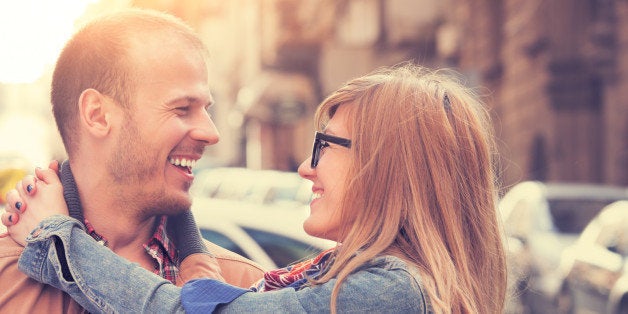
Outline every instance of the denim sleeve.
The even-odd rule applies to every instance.
[[[335,280],[296,291],[291,288],[262,293],[253,293],[213,280],[201,280],[188,283],[182,290],[164,279],[118,256],[95,241],[83,231],[82,226],[77,220],[66,216],[53,216],[44,220],[27,238],[27,245],[19,260],[19,267],[22,272],[40,282],[51,285],[66,292],[91,313],[183,313],[182,298],[187,311],[207,313],[215,311],[227,313],[270,312],[293,313],[317,313],[330,311],[330,299]],[[337,308],[338,312],[349,313],[381,312],[398,313],[428,313],[428,303],[417,278],[402,267],[380,266],[362,269],[349,276],[340,289]]]
[[[43,220],[37,228],[33,230],[27,239],[28,243],[19,260],[19,269],[31,278],[64,291],[90,312],[97,313],[169,313],[184,312],[180,298],[180,289],[166,280],[118,256],[110,250],[98,244],[95,240],[85,233],[79,221],[67,216],[56,215]]]
[[[338,313],[430,313],[429,304],[417,279],[401,268],[370,267],[359,271],[349,276],[342,285],[338,296],[336,309]],[[297,291],[292,288],[288,288],[264,293],[245,293],[238,297],[230,303],[217,306],[217,313],[248,313],[253,310],[259,313],[330,313],[331,292],[336,281],[332,280],[324,284],[305,288]],[[212,293],[204,293],[207,306],[212,306]],[[192,292],[184,287],[182,297],[185,301]],[[213,286],[222,284],[214,281]],[[203,309],[197,303],[197,309]],[[203,311],[191,311],[188,313],[194,313]],[[186,311],[191,310],[186,305]]]

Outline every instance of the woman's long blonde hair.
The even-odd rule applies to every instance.
[[[429,295],[432,310],[438,313],[502,313],[506,290],[506,263],[496,205],[497,192],[493,167],[494,145],[487,113],[474,94],[457,81],[455,77],[443,71],[432,71],[407,63],[393,67],[381,69],[351,81],[328,97],[318,108],[315,118],[318,129],[322,130],[339,106],[350,106],[349,129],[351,133],[353,161],[349,170],[347,186],[341,214],[343,220],[352,222],[341,230],[342,243],[328,272],[312,284],[318,284],[337,278],[331,300],[331,307],[333,312],[342,282],[359,267],[378,255],[395,254],[418,268],[424,288]]]

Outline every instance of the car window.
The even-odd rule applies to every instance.
[[[224,235],[218,232],[211,230],[201,228],[200,230],[203,238],[217,245],[229,250],[242,256],[248,259],[251,259],[239,246],[230,239]]]
[[[278,267],[285,267],[297,261],[300,261],[313,256],[321,252],[322,250],[304,242],[286,237],[278,234],[247,227],[242,227],[264,250]]]
[[[597,200],[575,199],[566,200],[564,199],[556,200],[549,200],[550,212],[551,213],[556,231],[563,233],[572,233],[577,234],[581,233],[588,223],[607,205],[613,202],[613,200]]]

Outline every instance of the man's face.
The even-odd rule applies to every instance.
[[[205,146],[218,143],[219,135],[207,111],[213,100],[209,91],[205,62],[200,52],[176,40],[148,40],[134,46],[132,54],[137,70],[137,80],[131,99],[130,109],[122,125],[114,152],[106,165],[116,187],[117,197],[121,197],[130,206],[137,206],[145,215],[168,214],[178,213],[190,207],[191,203],[188,191],[193,179],[191,170],[196,161],[201,158]]]

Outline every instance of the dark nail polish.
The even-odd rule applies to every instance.
[[[8,217],[8,221],[11,223],[13,223],[12,215],[9,215]]]
[[[20,202],[16,202],[15,205],[16,209],[20,210],[22,206],[22,203]]]
[[[27,192],[29,193],[33,190],[33,186],[30,184],[28,184],[26,188]]]

